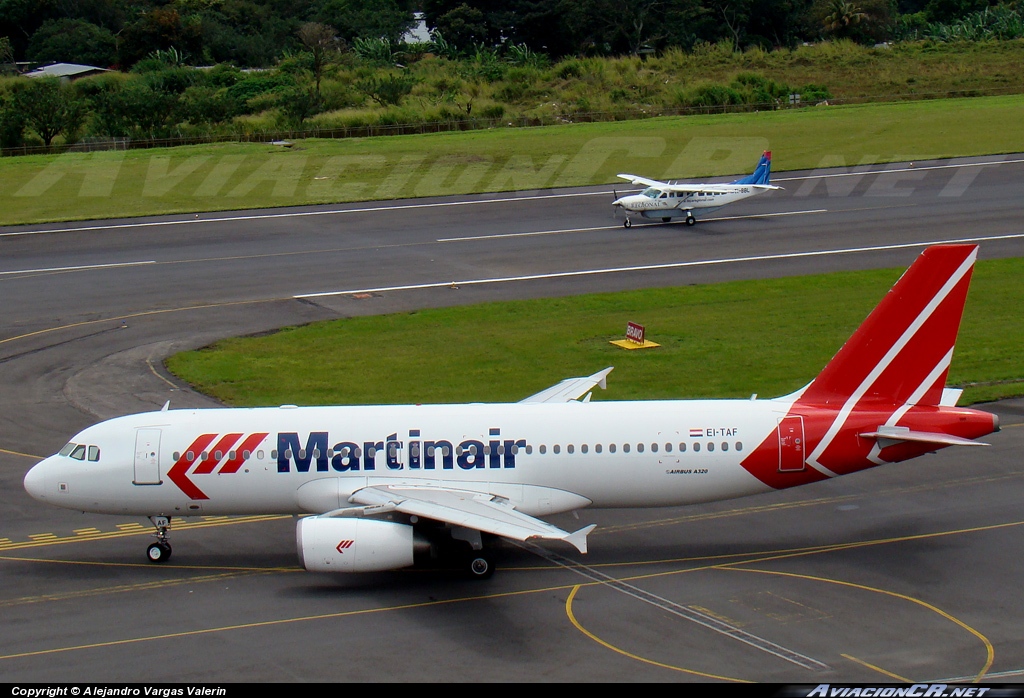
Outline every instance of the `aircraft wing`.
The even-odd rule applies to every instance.
[[[583,554],[587,552],[587,535],[596,527],[592,524],[571,534],[541,520],[516,511],[509,500],[490,494],[435,487],[375,485],[358,490],[350,496],[349,502],[380,508],[384,511],[398,511],[521,541],[537,538],[567,541]]]
[[[588,377],[568,378],[555,385],[519,401],[523,403],[567,402],[576,400],[598,386],[606,390],[606,377],[614,368],[609,367]]]
[[[630,174],[617,174],[617,177],[629,181],[631,184],[638,185],[661,187],[667,183]]]

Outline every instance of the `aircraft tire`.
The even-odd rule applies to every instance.
[[[627,218],[626,218],[624,222],[624,227],[628,229],[629,228],[631,228],[631,220]]]
[[[489,579],[493,575],[495,567],[493,559],[490,555],[480,552],[475,552],[469,556],[468,561],[467,570],[469,575],[472,579],[483,580]]]
[[[147,558],[150,562],[160,564],[166,562],[170,557],[172,552],[170,545],[163,543],[152,543],[147,549]]]
[[[688,216],[686,219],[686,223],[689,227],[690,226],[694,225],[696,222],[695,218],[692,216]]]

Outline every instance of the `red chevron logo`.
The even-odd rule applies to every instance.
[[[199,465],[193,470],[192,475],[203,475],[217,472],[221,474],[232,474],[237,472],[245,460],[244,453],[255,449],[266,437],[269,433],[256,433],[246,437],[235,449],[235,445],[243,435],[239,433],[233,433],[222,436],[212,448],[207,448],[220,435],[216,434],[205,434],[198,436],[181,455],[167,473],[169,479],[185,494],[192,500],[205,500],[210,498],[189,478],[189,472],[198,460]],[[218,472],[217,467],[222,461],[223,465]]]
[[[341,554],[343,554],[345,549],[351,548],[354,543],[354,540],[343,540],[336,546],[336,550]]]

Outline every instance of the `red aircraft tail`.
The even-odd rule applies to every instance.
[[[925,250],[800,397],[800,403],[831,405],[854,403],[849,407],[876,402],[891,404],[935,405],[940,404],[978,248],[974,245],[932,246]]]
[[[955,400],[943,400],[943,393],[978,248],[975,244],[928,247],[916,260],[818,376],[794,398],[778,427],[741,463],[748,471],[772,487],[788,487],[909,458],[952,445],[982,445],[972,440],[998,429],[998,418],[988,413],[954,406]]]

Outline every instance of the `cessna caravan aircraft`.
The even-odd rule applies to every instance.
[[[637,214],[646,219],[659,219],[666,223],[678,218],[684,218],[687,225],[695,225],[694,209],[702,209],[709,213],[731,203],[771,190],[778,190],[782,187],[770,185],[771,151],[764,151],[754,173],[730,183],[712,184],[663,182],[629,174],[616,175],[634,184],[647,187],[639,194],[624,196],[616,199],[612,204],[626,212],[624,227],[629,228],[632,224],[630,214]]]
[[[168,534],[172,517],[244,514],[297,514],[297,551],[303,567],[311,571],[358,572],[398,569],[455,557],[476,578],[492,574],[495,539],[563,541],[584,554],[593,524],[570,533],[544,521],[541,517],[588,508],[667,507],[729,499],[807,484],[954,446],[981,446],[975,440],[999,429],[996,415],[956,406],[961,391],[944,387],[978,247],[971,244],[928,247],[815,379],[797,392],[775,399],[590,401],[593,389],[605,386],[610,367],[585,378],[570,378],[518,403],[201,409],[164,410],[112,419],[78,432],[62,450],[33,467],[23,480],[26,491],[41,502],[85,512],[148,516],[156,528],[156,541],[147,548],[148,560],[161,563],[171,556]]]

